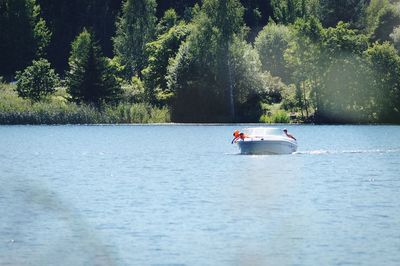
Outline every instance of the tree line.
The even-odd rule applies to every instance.
[[[6,81],[16,81],[16,91],[20,97],[39,102],[55,92],[57,87],[65,87],[70,101],[82,105],[89,105],[100,109],[122,103],[146,103],[170,110],[172,122],[258,122],[261,118],[273,115],[276,107],[287,116],[291,115],[299,121],[327,123],[400,123],[400,1],[380,0],[269,0],[205,0],[201,1],[111,0],[0,0],[0,75]]]

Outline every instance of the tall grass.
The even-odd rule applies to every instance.
[[[168,108],[158,108],[154,107],[149,104],[145,103],[137,103],[135,104],[121,104],[115,107],[107,107],[102,113],[104,118],[110,120],[104,123],[161,123],[170,122],[170,116]]]
[[[290,118],[288,114],[283,110],[278,110],[269,115],[262,115],[260,119],[260,122],[263,123],[290,123]]]
[[[53,95],[40,102],[36,103],[18,97],[14,90],[15,86],[8,84],[0,84],[0,124],[83,124],[110,123],[114,124],[127,123],[156,123],[171,122],[168,108],[158,108],[145,103],[127,104],[121,104],[117,106],[106,106],[100,110],[87,105],[77,105],[67,101],[65,90],[60,89]]]

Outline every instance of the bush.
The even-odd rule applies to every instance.
[[[59,77],[51,67],[49,62],[45,59],[40,59],[36,61],[33,61],[31,66],[29,66],[22,72],[18,71],[16,75],[17,85],[16,89],[18,96],[27,99],[29,99],[36,102],[41,100],[45,96],[49,95],[55,91],[55,87],[59,84]]]
[[[279,110],[269,115],[262,115],[260,119],[260,122],[263,123],[288,123],[290,122],[290,118],[288,114],[283,110]]]
[[[170,116],[168,108],[158,108],[151,105],[143,103],[127,104],[121,104],[117,106],[105,106],[101,110],[85,104],[79,105],[67,101],[65,89],[59,88],[56,93],[44,101],[34,102],[18,97],[15,91],[15,86],[7,84],[0,84],[0,124],[91,124],[102,123],[106,124],[131,123],[157,123],[170,122]]]
[[[122,89],[123,92],[122,97],[123,100],[128,103],[133,103],[144,102],[146,97],[145,94],[145,89],[144,84],[141,80],[141,79],[136,76],[132,77],[132,78],[130,83],[123,86]]]

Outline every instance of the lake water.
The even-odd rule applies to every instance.
[[[288,125],[289,132],[298,138],[299,148],[297,154],[276,156],[239,156],[236,145],[231,145],[232,132],[243,127],[239,125],[205,126],[175,125],[153,126],[0,126],[0,265],[400,265],[400,126],[306,126]]]

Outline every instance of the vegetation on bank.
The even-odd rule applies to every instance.
[[[61,0],[54,3],[47,0],[0,0],[0,61],[9,63],[0,65],[0,74],[6,82],[15,81],[15,85],[2,85],[0,103],[0,123],[118,123],[141,122],[256,122],[379,123],[400,123],[400,0],[357,0],[347,1],[325,0],[205,0],[201,1],[113,0]]]
[[[170,115],[167,108],[157,108],[145,103],[123,103],[113,106],[111,105],[100,108],[85,104],[79,105],[69,101],[65,88],[57,88],[54,94],[45,98],[38,102],[36,102],[18,97],[15,85],[5,84],[0,84],[0,124],[10,125],[19,124],[112,124],[135,123],[163,123],[170,122]]]

